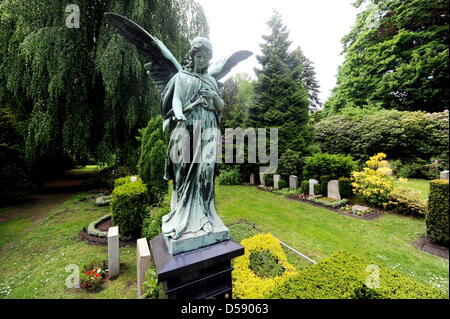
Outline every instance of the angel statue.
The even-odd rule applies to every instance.
[[[218,216],[215,206],[214,186],[216,158],[220,136],[220,120],[225,104],[221,96],[218,80],[222,78],[241,61],[249,57],[252,53],[248,51],[239,51],[213,65],[209,65],[212,55],[212,47],[208,38],[198,37],[192,40],[187,64],[183,67],[163,43],[132,21],[122,16],[111,13],[105,13],[108,22],[117,27],[120,34],[137,48],[139,52],[151,61],[144,65],[161,95],[161,113],[164,119],[163,129],[171,131],[171,138],[168,146],[165,171],[165,180],[173,180],[173,188],[170,213],[164,216],[162,222],[162,233],[169,252],[174,255],[230,239],[229,231]],[[178,141],[175,132],[187,132],[188,140]],[[173,149],[177,155],[179,160],[174,160]],[[196,134],[201,138],[194,139]]]

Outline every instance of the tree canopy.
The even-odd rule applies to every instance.
[[[336,113],[344,107],[363,107],[372,106],[396,110],[439,112],[449,107],[448,76],[448,61],[449,57],[448,40],[449,28],[448,23],[449,13],[448,2],[444,0],[359,0],[355,2],[356,7],[367,5],[359,15],[353,29],[342,40],[345,59],[338,72],[337,85],[325,105],[325,112]]]
[[[158,96],[151,81],[144,72],[143,66],[147,61],[104,20],[103,12],[110,11],[129,17],[165,43],[179,60],[183,60],[189,48],[189,41],[195,35],[207,36],[209,31],[205,16],[200,5],[193,0],[164,0],[156,1],[134,0],[81,0],[76,2],[79,9],[79,28],[68,28],[66,24],[70,11],[66,12],[67,2],[51,0],[2,0],[0,4],[0,49],[2,55],[0,65],[0,104],[14,111],[18,124],[18,130],[25,140],[25,158],[31,171],[37,172],[46,167],[61,167],[65,160],[76,162],[95,161],[136,165],[139,157],[138,129],[145,127],[149,119],[158,112]]]

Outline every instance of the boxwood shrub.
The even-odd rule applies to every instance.
[[[288,279],[273,291],[269,298],[280,299],[447,299],[448,295],[437,288],[425,285],[410,278],[391,271],[379,265],[379,287],[368,287],[366,281],[369,274],[374,273],[367,266],[375,264],[357,256],[353,255],[345,251],[338,251],[338,252],[326,258],[322,259],[319,263],[300,271],[294,276]]]
[[[448,246],[449,242],[449,180],[434,180],[430,182],[430,187],[428,205],[428,212],[426,218],[427,235],[432,240],[440,244]]]
[[[338,179],[339,189],[340,194],[342,198],[349,198],[353,196],[351,181],[349,178],[342,177]]]
[[[301,183],[301,193],[304,194],[309,194],[309,181],[307,180],[303,180]]]
[[[240,172],[236,169],[229,169],[231,170],[226,170],[222,172],[221,172],[219,180],[220,185],[240,185],[242,181],[241,179]]]
[[[118,187],[127,183],[133,182],[131,180],[132,175],[129,176],[127,176],[115,179],[114,184],[114,188]],[[135,180],[141,183],[143,183],[142,179],[138,176],[136,176],[137,179]]]
[[[327,196],[328,192],[328,182],[333,179],[330,176],[326,175],[320,177],[320,194],[324,196]]]
[[[143,218],[145,215],[145,208],[148,202],[148,194],[146,185],[139,179],[135,182],[127,182],[114,188],[112,195],[111,205],[112,221],[115,226],[119,226],[119,230],[120,234],[126,237],[138,238],[141,233]]]

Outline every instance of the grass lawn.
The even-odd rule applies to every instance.
[[[374,262],[415,278],[421,282],[437,286],[448,292],[448,261],[417,249],[411,244],[421,235],[425,233],[424,220],[394,215],[387,215],[377,220],[364,220],[346,216],[304,203],[289,200],[282,196],[258,190],[254,187],[242,186],[218,186],[216,190],[218,211],[226,224],[235,224],[243,219],[255,224],[264,232],[270,232],[289,245],[312,258],[318,260],[340,249],[344,249],[352,253],[367,257]],[[70,272],[66,272],[65,268],[70,265],[80,265],[97,260],[107,260],[107,247],[92,245],[78,239],[79,230],[108,212],[108,207],[94,207],[94,199],[84,200],[88,193],[69,194],[57,202],[45,212],[45,205],[37,209],[23,210],[16,214],[10,213],[18,207],[5,207],[0,209],[0,298],[136,298],[136,250],[134,246],[120,248],[121,270],[119,278],[106,284],[103,290],[93,295],[80,290],[66,288],[65,281]],[[288,251],[288,260],[298,268],[306,267],[311,264]],[[249,231],[238,225],[229,227],[236,236],[245,234]]]
[[[108,213],[108,207],[96,208],[93,204],[93,199],[86,201],[81,201],[88,193],[82,193],[73,196],[57,207],[46,214],[42,220],[34,224],[33,215],[23,214],[0,224],[0,298],[136,298],[136,249],[132,246],[120,248],[121,268],[121,276],[117,279],[108,283],[102,291],[91,295],[79,289],[67,289],[65,282],[70,272],[66,272],[65,268],[69,265],[77,265],[81,267],[84,263],[99,260],[107,260],[107,247],[92,245],[78,239],[79,231],[91,222]],[[0,212],[0,218],[7,213],[7,208],[3,208]]]
[[[225,223],[231,223],[244,219],[256,224],[262,231],[271,233],[287,244],[313,259],[318,260],[336,251],[343,249],[355,254],[363,256],[377,264],[384,265],[393,270],[414,278],[422,283],[437,286],[448,292],[449,272],[449,265],[448,260],[429,254],[414,247],[413,243],[422,235],[426,233],[424,220],[389,214],[375,220],[365,220],[339,214],[335,212],[301,202],[290,200],[280,195],[258,190],[254,187],[242,186],[219,186],[217,190],[217,202],[218,210]]]
[[[417,179],[411,178],[405,183],[400,183],[396,181],[395,180],[394,185],[402,185],[402,186],[410,188],[419,192],[420,192],[422,200],[428,200],[429,186],[430,180],[422,179]]]

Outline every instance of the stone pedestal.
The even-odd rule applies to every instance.
[[[309,179],[309,195],[311,196],[315,196],[314,189],[314,185],[319,183],[320,182],[314,179]]]
[[[448,170],[440,172],[440,179],[445,180],[449,180],[449,171]]]
[[[137,259],[136,263],[137,267],[137,287],[138,291],[137,293],[137,297],[140,298],[142,294],[142,287],[143,283],[147,280],[146,277],[146,273],[150,266],[151,258],[149,246],[146,238],[142,238],[137,240],[136,251]]]
[[[328,192],[327,197],[338,200],[341,200],[341,198],[339,190],[339,185],[338,180],[330,180],[328,183],[328,188],[327,186]]]
[[[264,177],[265,174],[259,174],[260,178],[260,186],[265,186],[265,182]]]
[[[111,280],[119,276],[120,267],[119,250],[119,226],[114,227],[110,227],[108,230],[107,241],[108,239],[108,259],[109,277]]]
[[[274,189],[279,189],[279,184],[278,186],[281,176],[279,175],[273,175]]]
[[[255,185],[255,175],[253,172],[250,176],[250,183],[251,185]]]
[[[244,254],[244,247],[231,240],[229,240],[195,250],[175,255],[170,254],[168,250],[162,233],[150,241],[150,246],[151,252],[156,268],[158,279],[162,286],[166,298],[171,299],[225,299],[232,298],[232,290],[231,271],[234,269],[231,265],[231,260]]]
[[[298,189],[298,177],[294,175],[290,175],[289,178],[289,185],[290,189],[294,189],[294,190]]]

